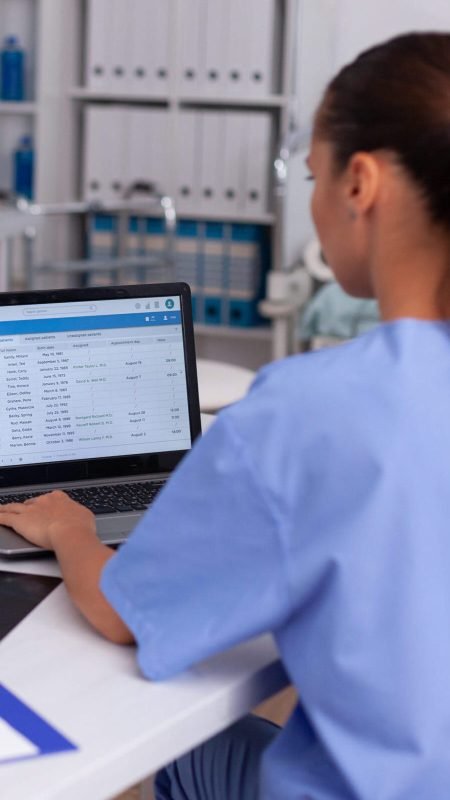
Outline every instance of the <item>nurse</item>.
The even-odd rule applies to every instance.
[[[450,788],[450,34],[409,34],[367,51],[332,80],[317,112],[308,166],[315,184],[312,211],[324,252],[343,288],[357,297],[376,297],[383,321],[374,331],[339,347],[278,362],[262,369],[246,399],[221,413],[207,435],[194,448],[118,554],[98,543],[93,515],[60,492],[1,509],[0,521],[56,554],[73,601],[98,630],[116,643],[136,641],[139,665],[147,677],[160,681],[219,651],[262,632],[272,631],[289,675],[302,698],[283,731],[250,717],[164,770],[157,778],[158,798],[202,800],[449,800]]]

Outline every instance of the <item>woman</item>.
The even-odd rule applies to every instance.
[[[340,347],[272,364],[260,373],[247,399],[223,412],[209,432],[188,457],[118,555],[98,543],[91,513],[57,492],[26,504],[3,507],[0,520],[37,543],[55,551],[74,602],[98,630],[117,643],[137,640],[139,664],[147,677],[161,680],[214,653],[262,631],[273,631],[287,670],[302,700],[279,735],[270,724],[248,719],[165,770],[157,779],[159,798],[299,800],[338,798],[375,800],[447,800],[450,795],[450,538],[449,526],[450,422],[450,34],[411,34],[366,52],[332,81],[317,112],[308,164],[315,183],[312,211],[325,254],[344,290],[358,297],[376,297],[383,323],[372,332]],[[260,752],[273,739],[261,766]]]

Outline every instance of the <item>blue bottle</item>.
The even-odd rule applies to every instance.
[[[14,153],[14,190],[17,195],[23,196],[31,200],[33,196],[34,153],[32,140],[31,136],[23,136],[20,140],[17,148]]]
[[[2,100],[11,101],[23,101],[25,98],[24,75],[24,69],[25,55],[23,49],[20,47],[18,38],[14,36],[9,36],[5,39],[3,48],[1,51],[1,79],[0,94]]]

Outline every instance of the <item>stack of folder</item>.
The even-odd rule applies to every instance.
[[[181,95],[241,97],[263,97],[279,90],[280,66],[276,55],[279,51],[280,27],[280,3],[276,0],[180,0],[179,4],[171,0],[87,0],[87,43],[85,65],[85,83],[90,90],[105,93],[163,97],[168,94],[170,81],[175,77]]]
[[[150,95],[161,98],[167,95],[169,84],[170,31],[173,27],[174,4],[168,0],[87,0],[87,40],[85,64],[85,84],[92,91],[115,95]]]
[[[106,106],[92,104],[86,108],[84,162],[84,198],[89,201],[114,202],[122,198],[125,188],[136,181],[150,182],[173,197],[178,211],[188,215],[205,214],[224,215],[230,217],[260,217],[270,211],[270,176],[272,159],[273,127],[272,114],[267,111],[181,111],[177,118],[175,130],[169,124],[169,115],[162,109],[142,109],[118,105]]]
[[[245,327],[257,325],[263,322],[257,311],[257,305],[264,292],[265,277],[270,265],[269,229],[265,226],[245,224],[183,220],[178,222],[175,247],[175,268],[176,278],[189,284],[192,292],[194,320],[198,322]],[[162,262],[165,252],[164,221],[158,218],[130,217],[126,244],[126,257],[142,257],[142,265],[128,269],[117,267],[92,273],[91,282],[96,284],[108,282],[134,283],[163,281],[167,279],[167,269]],[[109,214],[92,215],[88,241],[88,258],[107,261],[118,256],[118,218]],[[149,257],[154,264],[146,266],[144,257]]]

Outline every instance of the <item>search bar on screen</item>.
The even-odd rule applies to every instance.
[[[25,308],[23,312],[24,315],[30,317],[40,317],[47,316],[51,317],[64,316],[75,316],[87,314],[88,315],[94,313],[97,309],[97,305],[68,305],[61,308],[57,308],[50,306],[46,306]]]

